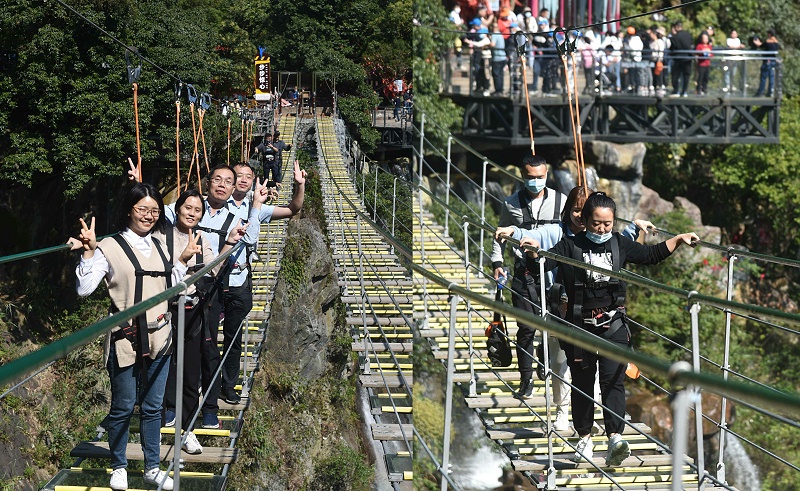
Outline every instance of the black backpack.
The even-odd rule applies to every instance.
[[[486,329],[488,355],[493,367],[507,367],[511,365],[512,361],[512,352],[505,322],[505,317],[503,314],[501,322],[501,314],[495,312],[493,320]],[[502,296],[502,290],[498,288],[495,300],[501,302],[503,301]]]

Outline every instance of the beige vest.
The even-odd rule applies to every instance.
[[[135,268],[115,239],[108,237],[97,244],[109,262],[114,275],[108,284],[108,290],[113,304],[112,308],[121,311],[133,306],[136,281]],[[157,316],[168,313],[168,303],[164,301],[146,312],[149,335],[150,359],[156,359],[170,352],[172,340],[170,323],[167,316],[159,321]],[[143,279],[142,301],[166,291],[166,277],[160,276],[156,277],[145,275]],[[135,364],[136,354],[130,342],[123,338],[116,342],[116,354],[119,367],[125,367]],[[164,271],[164,266],[160,255],[154,244],[150,258],[144,257],[135,247],[131,247],[141,267],[147,271]],[[106,341],[106,358],[107,360],[111,340],[109,332]],[[166,255],[165,244],[161,242],[162,249]],[[121,327],[114,327],[111,332],[118,331]],[[160,329],[156,327],[165,323]]]

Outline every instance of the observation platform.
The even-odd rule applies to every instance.
[[[694,72],[686,96],[673,95],[668,68],[664,69],[666,86],[628,86],[633,77],[623,78],[621,90],[617,90],[615,81],[605,85],[598,79],[596,85],[588,87],[583,68],[579,66],[577,77],[581,134],[584,142],[599,140],[620,143],[640,142],[657,143],[735,144],[779,144],[782,63],[777,63],[774,90],[771,97],[757,95],[761,63],[771,55],[760,52],[746,52],[733,54],[729,51],[714,51],[708,88],[703,94],[695,91]],[[465,52],[460,69],[452,56],[442,60],[442,94],[464,108],[462,135],[474,142],[511,146],[530,146],[530,141],[526,97],[518,64],[511,70],[506,66],[502,91],[479,91],[476,87],[476,72],[470,65],[469,57]],[[528,67],[526,72],[534,138],[537,144],[573,144],[569,95],[566,90],[563,66],[559,58],[556,65],[558,72],[552,92],[543,93],[541,75],[534,86],[534,71]],[[622,70],[632,74],[636,69],[651,70],[652,63],[622,62]],[[549,59],[556,63],[554,52],[542,55],[542,63]],[[569,88],[574,85],[570,75]],[[510,80],[513,72],[517,81]],[[694,53],[684,55],[693,59]]]

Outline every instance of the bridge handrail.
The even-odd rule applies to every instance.
[[[227,259],[230,255],[244,247],[245,243],[241,242],[230,250],[222,254],[186,280],[152,297],[103,319],[85,328],[64,337],[8,363],[0,366],[0,386],[4,386],[18,378],[52,361],[60,359],[66,356],[72,351],[89,343],[99,336],[117,325],[145,312],[151,308],[178,295],[188,287],[198,281],[213,268]]]
[[[8,263],[23,259],[26,259],[64,250],[70,250],[71,246],[67,243],[62,244],[41,249],[18,253],[0,257],[0,264]],[[117,234],[109,234],[98,238],[97,239],[98,242],[103,239]]]

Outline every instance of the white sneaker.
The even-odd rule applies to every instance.
[[[128,489],[127,473],[126,468],[119,468],[113,470],[111,474],[110,481],[110,488],[115,491],[123,491]]]
[[[618,466],[627,458],[631,455],[629,444],[618,434],[614,434],[609,439],[606,460],[606,466]]]
[[[203,449],[197,438],[194,433],[190,431],[186,436],[185,442],[183,443],[182,448],[185,451],[190,454],[198,454],[202,453]]]
[[[575,462],[580,462],[584,460],[591,462],[593,458],[593,443],[591,439],[591,434],[581,438],[576,446],[576,451],[574,455],[572,460]]]
[[[561,405],[557,407],[556,419],[553,425],[553,427],[555,430],[560,432],[569,430],[570,425],[568,415],[568,405]]]
[[[161,490],[172,491],[173,489],[173,480],[168,475],[168,474],[157,467],[155,467],[145,472],[143,477],[145,482],[146,483],[157,486],[161,485]]]

